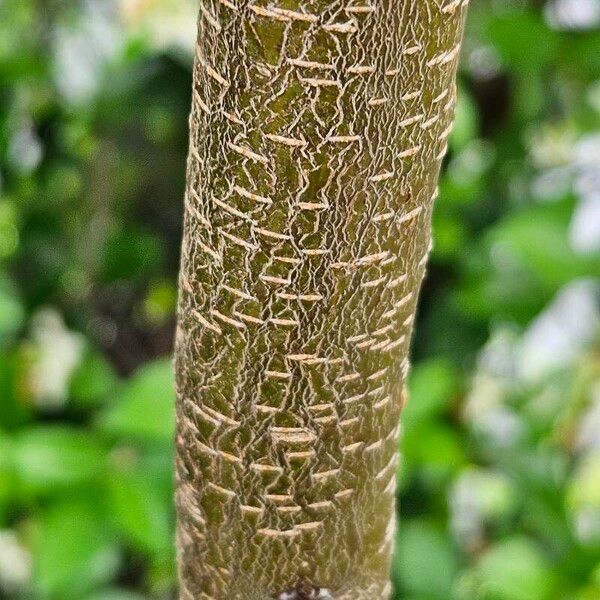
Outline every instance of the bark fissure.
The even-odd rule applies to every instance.
[[[338,600],[384,599],[390,594],[388,575],[395,522],[395,480],[400,413],[415,308],[430,246],[430,221],[441,159],[445,152],[455,101],[454,81],[467,0],[370,0],[298,0],[262,1],[204,0],[201,5],[194,75],[176,349],[178,547],[182,599],[247,600],[276,598],[305,580]]]

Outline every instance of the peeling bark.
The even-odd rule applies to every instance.
[[[455,104],[455,76],[467,0],[204,0],[201,5],[194,75],[176,349],[178,549],[182,600],[248,600],[320,598],[374,600],[390,596],[389,568],[395,525],[395,481],[400,413],[415,309],[430,247],[430,223],[441,159],[445,152]]]

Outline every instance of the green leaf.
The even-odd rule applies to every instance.
[[[8,338],[16,333],[22,325],[24,317],[24,310],[20,301],[17,296],[15,291],[5,278],[0,277],[0,343],[2,343]]]
[[[551,597],[552,583],[551,571],[545,558],[535,544],[525,536],[518,536],[500,542],[483,555],[475,569],[475,577],[477,581],[478,597],[493,600],[545,600]]]
[[[112,474],[108,482],[109,500],[112,515],[117,527],[132,546],[143,551],[163,553],[168,552],[173,543],[172,519],[170,507],[172,494],[161,486],[160,481],[148,474],[137,472],[118,472]]]
[[[403,479],[407,479],[413,469],[418,473],[419,479],[435,490],[449,480],[467,461],[464,449],[464,443],[458,432],[442,423],[434,422],[432,423],[424,423],[407,431],[402,441],[403,455],[403,460],[401,472]]]
[[[409,389],[408,402],[403,413],[403,422],[407,430],[415,426],[419,423],[437,416],[448,407],[453,395],[456,391],[458,380],[455,370],[449,361],[442,358],[435,358],[416,364],[409,379]]]
[[[583,257],[574,253],[569,244],[567,233],[571,212],[570,207],[561,206],[549,208],[545,207],[522,211],[503,220],[489,232],[487,242],[491,251],[496,253],[496,261],[501,269],[509,271],[516,277],[520,270],[523,277],[533,274],[542,282],[554,290],[576,277],[586,275],[594,259],[589,262]],[[596,257],[596,266],[600,265]]]
[[[30,356],[25,352],[9,352],[0,354],[0,426],[8,431],[21,427],[31,419],[33,415],[32,404],[29,390],[22,384],[24,376],[30,367]]]
[[[116,232],[108,239],[105,250],[103,277],[106,281],[121,279],[132,280],[139,277],[140,273],[147,273],[157,268],[163,260],[163,246],[154,234],[147,231],[138,226],[128,224],[121,230]]]
[[[158,325],[165,322],[168,318],[172,317],[175,311],[177,300],[177,288],[171,280],[160,280],[152,283],[149,287],[147,295],[144,301],[144,309],[145,315],[149,322]]]
[[[171,544],[168,548],[164,549],[160,553],[153,556],[150,564],[148,574],[149,586],[155,595],[167,596],[176,585],[177,572],[176,563],[175,545]],[[170,538],[174,540],[174,531]]]
[[[442,530],[427,521],[413,520],[401,525],[398,533],[393,573],[398,586],[406,593],[431,599],[447,600],[451,595],[454,578],[457,572],[457,559],[452,545],[447,534]]]
[[[88,406],[97,404],[104,399],[115,389],[117,382],[117,376],[113,368],[110,364],[99,352],[91,351],[84,358],[71,377],[71,397],[78,405]]]
[[[13,203],[10,201],[0,199],[0,259],[4,259],[10,256],[17,250],[19,242],[19,234],[17,226],[17,212]]]
[[[85,599],[87,600],[146,600],[147,597],[132,591],[119,589],[108,589],[94,593]]]
[[[459,150],[462,148],[477,135],[479,123],[478,118],[477,108],[469,91],[465,86],[460,86],[458,93],[455,119],[452,131],[449,140],[450,147],[454,150]]]
[[[552,59],[556,51],[559,39],[557,33],[546,26],[541,15],[533,11],[520,13],[517,17],[513,15],[500,16],[489,21],[488,30],[489,39],[495,46],[504,60],[512,66],[516,72],[529,71],[542,68],[544,64]]]
[[[600,452],[593,452],[588,455],[581,458],[569,484],[567,497],[569,506],[574,511],[587,507],[600,511]]]
[[[65,426],[36,426],[24,430],[15,438],[13,446],[13,460],[18,479],[25,490],[35,493],[61,489],[90,482],[104,468],[106,449],[93,433]]]
[[[107,583],[115,576],[120,561],[118,549],[113,540],[102,512],[96,504],[88,499],[75,501],[64,501],[54,505],[42,516],[38,539],[34,551],[35,586],[38,590],[39,597],[60,600],[69,600],[81,597],[98,585]]]
[[[462,288],[454,292],[457,304],[469,319],[476,317],[493,318],[507,318],[525,324],[536,315],[561,287],[577,277],[585,277],[600,271],[600,257],[591,253],[587,255],[575,253],[570,245],[567,234],[572,212],[572,202],[567,199],[559,203],[540,205],[521,210],[504,218],[488,230],[478,251],[473,248],[468,256],[469,271]]]
[[[13,490],[14,476],[11,466],[11,462],[10,458],[12,450],[9,438],[0,430],[0,528],[4,525],[6,510],[10,502]]]
[[[136,372],[130,381],[126,383],[121,391],[117,396],[113,405],[102,413],[99,423],[103,429],[117,436],[150,441],[172,441],[174,429],[174,390],[172,365],[170,360],[162,359],[144,366]]]
[[[433,216],[433,224],[435,235],[435,240],[431,260],[435,262],[449,261],[462,251],[467,235],[463,223],[459,217],[436,210]]]

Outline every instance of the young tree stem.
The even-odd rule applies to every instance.
[[[430,246],[430,223],[440,164],[446,150],[455,101],[455,77],[467,0],[202,0],[195,60],[176,347],[178,556],[182,600],[263,600],[274,598],[330,597],[336,600],[375,600],[388,598],[390,559],[395,529],[395,483],[400,415],[415,308]]]

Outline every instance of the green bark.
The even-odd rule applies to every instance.
[[[430,245],[430,222],[441,158],[444,154],[455,102],[455,75],[466,1],[446,0],[282,0],[278,1],[205,0],[201,6],[194,78],[176,350],[178,406],[177,459],[178,546],[182,599],[253,600],[318,597],[355,600],[389,597],[389,569],[395,519],[395,481],[399,421],[415,307]]]

